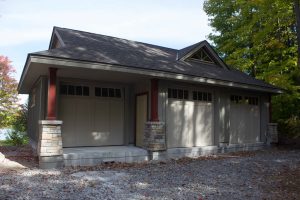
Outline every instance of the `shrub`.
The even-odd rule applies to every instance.
[[[25,132],[20,132],[16,130],[12,130],[8,132],[7,135],[6,139],[6,143],[11,145],[14,146],[19,146],[23,145],[28,144],[29,140],[29,139]]]
[[[6,136],[7,143],[11,145],[18,146],[28,144],[29,140],[29,139],[26,132],[27,130],[27,119],[28,109],[27,104],[23,104],[25,105],[21,105],[19,110],[17,111],[16,115],[12,121],[11,126],[11,130],[7,132],[7,138]]]

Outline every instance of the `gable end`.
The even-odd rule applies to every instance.
[[[56,29],[56,27],[54,27],[53,30],[49,46],[48,50],[53,49],[65,46],[65,45],[59,34]]]
[[[179,59],[186,62],[192,61],[204,63],[209,64],[216,65],[225,69],[230,69],[218,55],[210,45],[207,41],[202,41],[204,42],[200,42],[197,46],[193,48]]]

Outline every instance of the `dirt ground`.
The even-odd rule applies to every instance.
[[[37,168],[37,161],[29,147],[0,147],[0,199],[204,199],[300,199],[300,150],[279,147],[251,152],[240,152],[200,157],[196,159],[186,158],[164,162],[149,162],[133,164],[119,163],[109,163],[92,167],[78,167],[49,170],[42,170]]]

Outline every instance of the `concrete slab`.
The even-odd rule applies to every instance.
[[[65,166],[91,166],[99,164],[106,162],[140,162],[149,160],[148,155],[148,151],[134,146],[107,146],[105,147],[88,147],[66,148],[63,149],[63,154],[64,162]]]

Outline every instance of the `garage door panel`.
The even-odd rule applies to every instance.
[[[195,105],[195,121],[195,132],[196,134],[194,138],[195,138],[194,142],[195,140],[194,146],[199,146],[212,145],[213,141],[212,128],[212,105],[210,104],[199,104],[199,103]]]
[[[87,98],[79,98],[77,99],[76,100],[76,107],[73,109],[76,109],[76,122],[77,122],[75,126],[76,128],[75,132],[73,132],[73,137],[77,138],[76,139],[76,144],[83,146],[89,146],[89,144],[95,144],[94,137],[92,133],[93,117],[93,105],[91,99]]]
[[[243,104],[231,104],[230,113],[230,143],[234,144],[239,143],[252,143],[259,142],[260,138],[260,119],[259,106]]]
[[[98,146],[119,145],[123,145],[124,141],[124,98],[122,98],[123,95],[118,88],[114,90],[110,88],[111,93],[108,94],[113,96],[107,97],[108,93],[104,94],[106,96],[77,96],[73,94],[71,95],[61,95],[60,104],[60,117],[63,121],[62,130],[63,147],[90,146]],[[99,90],[97,94],[103,94]]]
[[[174,147],[190,145],[191,143],[191,139],[190,139],[192,131],[191,132],[190,121],[190,116],[189,105],[185,104],[181,101],[175,101],[171,103],[170,103],[167,110],[167,131],[168,135],[167,139],[168,143],[168,147]],[[185,119],[184,121],[182,116],[184,116],[186,120]]]
[[[116,100],[112,100],[111,102],[110,100],[110,116],[110,134],[111,134],[110,138],[115,145],[122,145],[124,140],[124,135],[119,133],[122,133],[124,128],[124,122],[123,124],[124,114],[124,106],[123,101]]]
[[[95,111],[94,126],[93,133],[95,140],[96,140],[98,145],[103,145],[111,143],[110,141],[109,143],[110,132],[109,113],[109,102],[104,100],[97,100],[99,99],[95,100]]]
[[[212,145],[213,141],[212,130],[212,103],[200,103],[192,101],[170,100],[167,107],[167,142],[168,148],[183,147],[203,146]]]
[[[72,146],[75,142],[76,144],[76,137],[72,137],[72,134],[75,133],[76,127],[75,129],[76,119],[76,108],[76,102],[69,98],[65,98],[63,99],[62,99],[60,104],[61,108],[61,120],[63,121],[62,130],[62,138],[63,146],[65,147]]]

